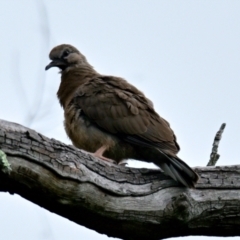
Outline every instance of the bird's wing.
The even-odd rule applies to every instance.
[[[141,146],[156,147],[174,154],[179,151],[179,147],[176,141],[176,137],[170,127],[169,123],[158,115],[154,110],[152,102],[144,96],[144,94],[123,79],[109,76],[104,76],[91,79],[86,82],[79,87],[74,98],[74,104],[81,109],[87,117],[101,128],[113,134],[116,134],[123,138],[127,141]]]

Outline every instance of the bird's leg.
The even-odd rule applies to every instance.
[[[103,160],[106,161],[116,164],[116,161],[113,160],[105,157],[103,155],[106,150],[107,150],[108,146],[103,145],[103,146],[98,149],[95,153],[90,153],[90,154]]]

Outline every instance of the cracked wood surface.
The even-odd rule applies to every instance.
[[[240,236],[240,225],[239,209],[240,203],[240,166],[202,167],[195,168],[201,178],[195,189],[189,189],[182,187],[158,170],[128,168],[111,164],[98,159],[72,146],[66,145],[54,139],[50,139],[30,129],[15,123],[0,120],[0,149],[7,154],[7,158],[11,165],[12,170],[10,174],[0,173],[0,191],[6,191],[12,194],[16,193],[29,200],[47,209],[82,225],[113,237],[125,239],[158,239],[179,236],[197,235],[218,236]]]

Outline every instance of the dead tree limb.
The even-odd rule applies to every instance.
[[[240,166],[210,167],[204,167],[196,169],[201,178],[195,189],[188,189],[180,186],[174,181],[166,176],[160,170],[138,169],[127,168],[110,164],[94,158],[80,150],[44,136],[32,130],[17,124],[0,120],[0,150],[7,155],[7,160],[11,167],[10,174],[0,171],[0,190],[14,194],[18,194],[34,203],[71,220],[79,224],[107,235],[124,239],[145,239],[149,240],[167,238],[177,236],[202,235],[209,236],[240,236],[240,217],[239,213],[240,199]]]
[[[212,151],[210,155],[210,159],[207,165],[208,166],[215,166],[217,162],[220,157],[220,155],[218,153],[218,148],[220,141],[222,137],[222,135],[226,125],[227,124],[223,123],[220,128],[218,132],[216,133],[213,144]]]

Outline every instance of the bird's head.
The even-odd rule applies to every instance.
[[[52,67],[57,67],[63,71],[70,68],[75,67],[83,67],[86,65],[90,66],[87,61],[84,55],[83,55],[74,47],[70,45],[66,44],[62,44],[57,46],[52,49],[49,55],[49,57],[51,61],[45,68],[46,71]]]

